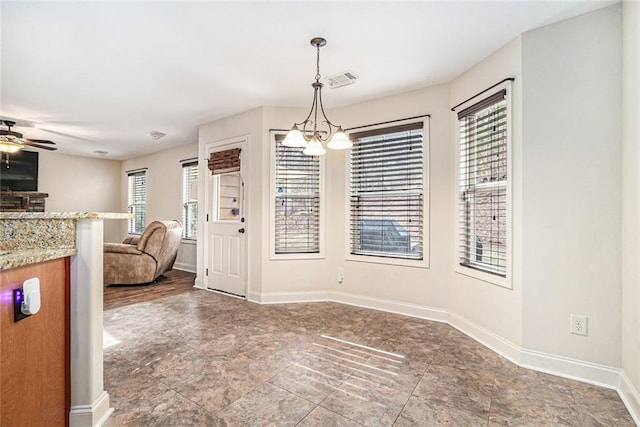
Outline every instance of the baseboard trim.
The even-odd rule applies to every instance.
[[[514,363],[520,366],[522,349],[517,345],[508,340],[473,322],[453,312],[449,312],[448,319],[449,325],[455,328],[497,353]]]
[[[442,322],[446,322],[448,317],[448,311],[431,307],[408,303],[347,293],[336,291],[327,291],[328,301],[329,301],[387,312],[434,321]]]
[[[321,291],[282,292],[261,293],[253,291],[249,291],[247,295],[247,301],[263,304],[296,303],[309,302],[320,302],[327,301],[327,292]]]
[[[204,289],[204,282],[202,278],[198,277],[196,277],[194,281],[194,287],[200,289]]]
[[[115,410],[110,407],[110,403],[109,394],[104,390],[97,399],[91,405],[76,405],[71,407],[69,415],[69,427],[98,427],[102,426],[113,412]]]
[[[586,361],[571,358],[522,348],[521,352],[522,356],[520,366],[555,375],[608,388],[617,389],[619,385],[621,369]]]
[[[636,425],[640,426],[640,394],[637,388],[633,384],[624,371],[622,371],[620,375],[620,387],[618,388],[618,392],[623,402],[629,411]]]
[[[246,296],[249,301],[261,304],[312,302],[328,301],[399,314],[434,321],[445,322],[519,366],[575,380],[609,388],[620,389],[623,372],[620,369],[581,360],[525,349],[456,313],[442,309],[397,301],[353,294],[330,290],[329,291],[293,292],[279,292],[263,293],[252,291]],[[633,406],[640,407],[640,399],[636,390],[627,379],[626,386],[621,391],[627,395],[625,402],[631,413]]]
[[[194,265],[184,263],[176,262],[175,261],[173,268],[179,270],[188,272],[192,273],[196,273],[197,271],[196,266]]]

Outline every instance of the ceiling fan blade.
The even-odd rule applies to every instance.
[[[43,149],[51,151],[53,151],[57,150],[57,147],[52,147],[47,145],[43,145],[29,141],[30,140],[25,140],[25,141],[24,145]]]
[[[55,143],[49,140],[31,139],[27,139],[24,141],[29,142],[41,144],[49,144],[56,145]]]

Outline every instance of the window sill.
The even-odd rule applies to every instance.
[[[273,261],[288,260],[312,260],[325,259],[324,253],[314,253],[310,254],[298,253],[292,253],[290,254],[271,254],[269,259]]]
[[[197,239],[188,239],[182,238],[181,240],[181,244],[197,245]]]
[[[368,263],[401,266],[405,267],[420,268],[426,269],[430,268],[429,263],[427,259],[419,260],[415,260],[387,257],[368,256],[360,255],[347,254],[345,258],[346,261],[350,261]]]
[[[478,270],[471,268],[465,267],[458,264],[455,269],[455,273],[473,278],[493,285],[499,286],[506,289],[513,289],[509,275],[507,277],[503,277],[488,273]]]

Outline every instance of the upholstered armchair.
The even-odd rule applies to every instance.
[[[122,243],[104,243],[104,284],[121,284],[126,285],[152,283],[164,273],[171,270],[176,259],[179,246],[181,241],[182,227],[179,221],[155,221],[147,225],[140,237],[129,237]]]

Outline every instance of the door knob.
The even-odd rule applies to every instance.
[[[244,234],[245,232],[245,228],[241,228],[237,231],[241,234]]]

